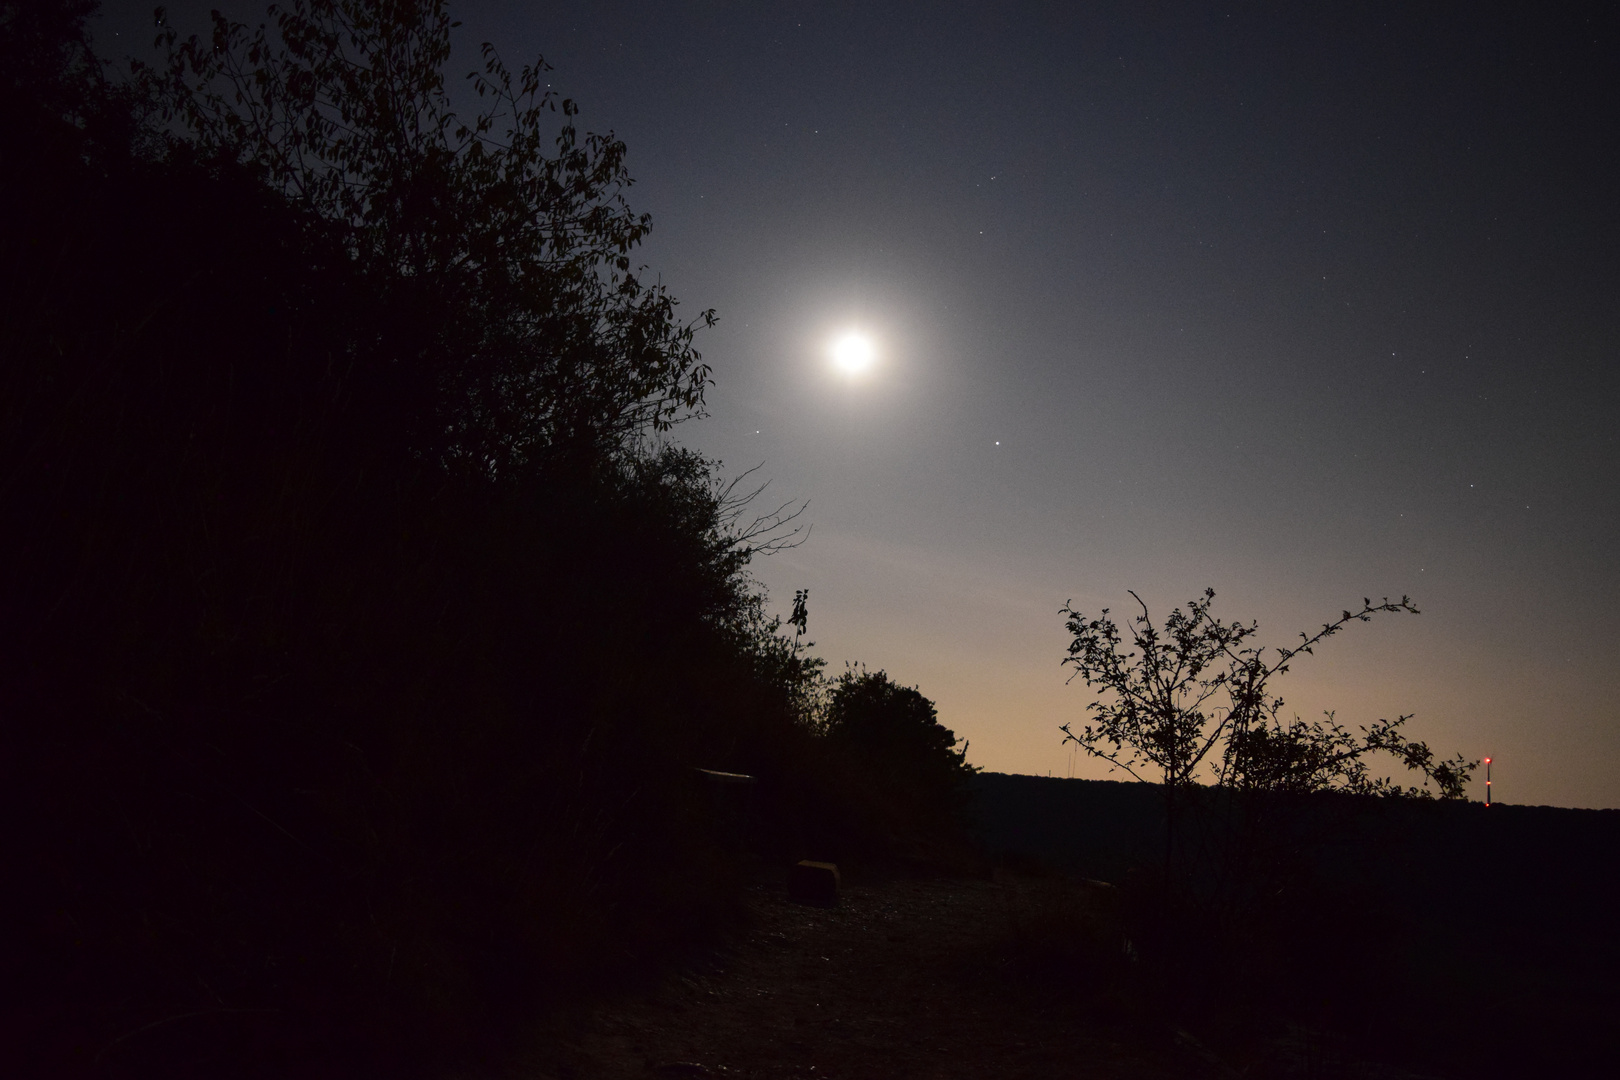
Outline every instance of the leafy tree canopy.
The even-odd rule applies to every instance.
[[[483,68],[467,77],[482,107],[471,117],[455,112],[442,73],[450,58],[451,21],[445,0],[296,0],[268,8],[274,25],[251,29],[215,13],[212,38],[180,40],[158,9],[159,44],[167,49],[166,65],[137,67],[137,80],[156,104],[171,152],[248,170],[311,214],[324,236],[335,235],[369,286],[374,311],[355,348],[386,368],[393,398],[412,415],[411,448],[423,459],[497,479],[521,475],[557,449],[611,452],[701,411],[710,373],[693,344],[695,329],[715,323],[712,309],[682,322],[673,297],[631,260],[651,221],[628,207],[624,144],[611,135],[579,132],[576,104],[550,90],[543,59],[511,73],[490,43],[483,44]]]
[[[965,762],[966,744],[958,751],[956,734],[938,722],[935,704],[915,689],[895,683],[885,672],[851,668],[845,671],[831,686],[825,717],[825,733],[829,742],[858,754],[877,767],[949,777],[973,771]]]

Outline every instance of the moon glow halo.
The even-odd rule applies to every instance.
[[[837,337],[831,344],[829,350],[834,365],[846,375],[855,376],[865,373],[872,367],[876,359],[876,348],[871,338],[860,332],[851,330]]]

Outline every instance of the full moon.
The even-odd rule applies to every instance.
[[[831,356],[835,365],[846,374],[853,375],[861,374],[870,368],[876,359],[876,349],[871,339],[865,335],[855,331],[850,331],[835,339],[830,348]]]

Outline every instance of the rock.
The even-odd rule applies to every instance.
[[[790,899],[801,902],[831,905],[838,903],[838,893],[841,882],[837,864],[805,860],[798,863],[790,869],[788,877],[788,892]]]

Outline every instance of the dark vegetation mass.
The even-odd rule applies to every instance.
[[[441,79],[451,28],[443,3],[299,0],[260,34],[219,22],[213,41],[167,40],[170,63],[114,79],[92,58],[85,32],[90,2],[6,0],[0,17],[0,696],[6,847],[5,1055],[8,1075],[212,1075],[436,1070],[490,1049],[535,1009],[677,956],[732,916],[738,838],[719,828],[699,768],[759,777],[745,847],[769,858],[885,859],[940,834],[965,768],[922,696],[864,672],[831,686],[806,648],[771,618],[746,566],[792,529],[701,456],[658,441],[671,425],[700,411],[709,373],[693,343],[712,312],[689,318],[631,259],[650,222],[627,207],[623,144],[575,128],[576,106],[545,91],[539,65],[512,75],[487,47],[470,120],[452,111]],[[870,739],[919,785],[860,799]]]

